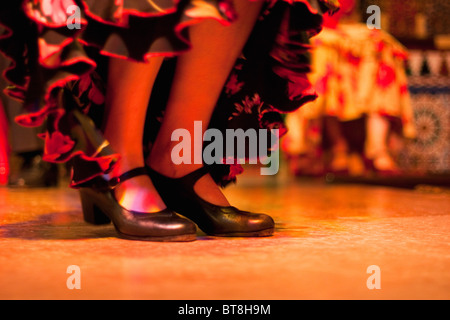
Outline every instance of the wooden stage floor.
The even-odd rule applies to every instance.
[[[244,179],[242,185],[229,187],[226,191],[233,204],[241,208],[270,213],[277,222],[274,236],[266,238],[215,238],[199,233],[197,241],[186,243],[159,243],[123,240],[115,237],[113,226],[92,226],[83,222],[77,192],[64,187],[49,189],[16,189],[0,188],[0,299],[133,299],[208,300],[265,299],[286,300],[309,299],[450,299],[450,190],[443,188],[420,188],[411,190],[353,184],[329,185],[314,181],[264,181],[260,184],[253,184]],[[78,266],[77,280],[81,288],[68,288],[68,266]],[[368,283],[380,284],[380,288],[369,289]],[[368,271],[368,266],[378,266],[377,272]]]

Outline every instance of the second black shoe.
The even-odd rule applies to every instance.
[[[183,177],[179,178],[171,178],[163,175],[148,167],[150,177],[162,199],[169,208],[195,222],[200,229],[205,233],[209,235],[220,236],[253,237],[271,236],[274,231],[274,222],[272,218],[265,214],[250,213],[246,211],[242,211],[232,206],[219,206],[211,203],[204,200],[195,193],[194,188],[195,183],[203,176],[209,173],[208,167],[203,167]]]
[[[147,168],[136,168],[121,175],[120,177],[107,181],[101,178],[97,178],[91,181],[88,186],[79,188],[83,213],[85,221],[94,224],[104,224],[112,221],[119,235],[123,238],[134,240],[159,241],[176,241],[181,242],[188,241],[192,241],[196,239],[196,228],[195,224],[185,218],[178,215],[168,208],[158,212],[138,212],[126,209],[120,205],[115,197],[113,188],[118,184],[134,177],[141,175],[147,175]]]

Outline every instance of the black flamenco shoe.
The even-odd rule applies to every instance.
[[[150,168],[148,168],[151,179],[163,200],[169,208],[195,222],[200,229],[205,233],[209,235],[227,237],[260,237],[272,235],[274,230],[274,222],[272,218],[265,214],[258,214],[240,210],[232,206],[221,206],[215,205],[204,200],[197,195],[194,190],[195,183],[203,176],[209,172],[207,167],[203,167],[180,178],[170,178],[161,174]]]
[[[120,183],[137,176],[144,175],[148,175],[147,169],[143,167],[131,170],[123,174],[119,178],[114,178],[109,181],[99,178],[94,179],[87,187],[81,187],[79,191],[81,199],[83,213],[85,221],[96,225],[109,223],[112,221],[120,237],[133,240],[160,241],[192,241],[196,239],[196,227],[194,223],[178,215],[174,212],[167,208],[161,211],[154,213],[137,212],[125,209],[117,201],[114,194],[114,188]]]

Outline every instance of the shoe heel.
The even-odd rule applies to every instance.
[[[88,192],[84,191],[85,190],[80,190],[80,194],[82,209],[84,220],[88,223],[96,225],[109,224],[111,221],[94,202]]]

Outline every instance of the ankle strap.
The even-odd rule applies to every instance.
[[[118,177],[111,178],[108,182],[108,184],[111,189],[114,189],[118,185],[123,182],[132,178],[143,175],[148,175],[148,171],[146,167],[140,167],[133,169],[124,173]]]
[[[195,184],[197,180],[198,180],[202,177],[210,172],[210,168],[208,166],[204,166],[186,175],[179,179],[183,179],[184,181],[188,181],[191,185]]]

